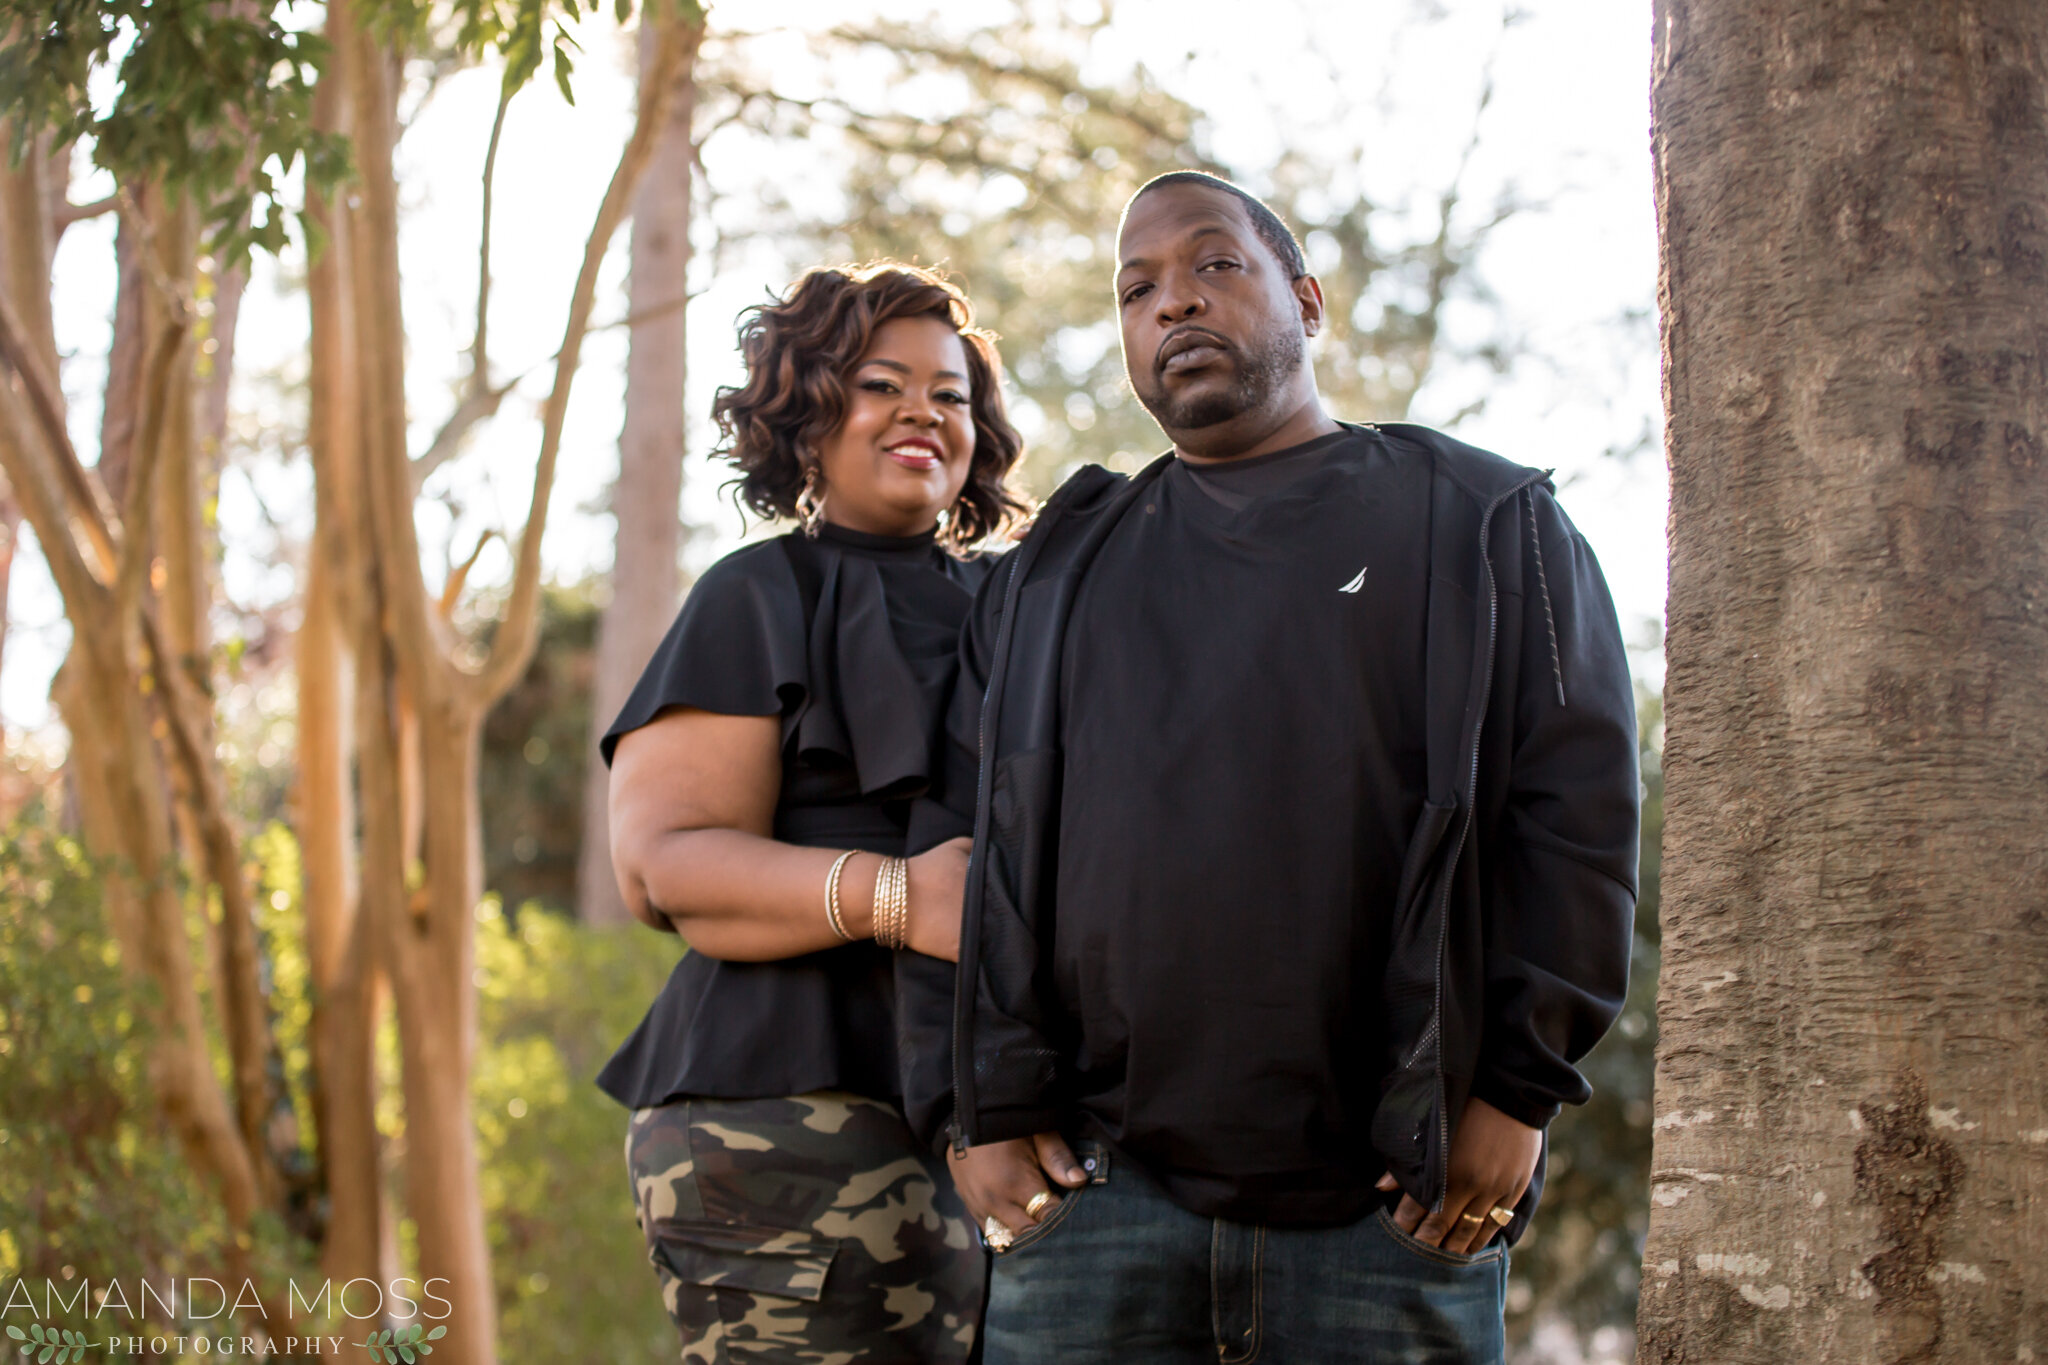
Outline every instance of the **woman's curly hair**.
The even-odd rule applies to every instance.
[[[711,409],[721,437],[714,453],[740,470],[735,496],[747,507],[763,517],[795,518],[807,463],[845,414],[845,377],[866,350],[880,324],[897,318],[931,316],[945,320],[961,337],[969,371],[971,415],[976,441],[966,482],[941,531],[940,540],[958,551],[1007,528],[1027,507],[1004,483],[1022,452],[1022,439],[1007,419],[999,382],[1000,364],[993,333],[974,326],[971,303],[958,287],[928,269],[884,260],[858,266],[819,267],[806,272],[780,298],[749,308],[741,315],[739,342],[748,375],[743,385],[719,388]]]

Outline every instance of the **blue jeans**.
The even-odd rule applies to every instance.
[[[1408,1238],[1383,1211],[1344,1227],[1321,1229],[1270,1228],[1205,1217],[1183,1210],[1131,1162],[1119,1161],[1110,1173],[1107,1152],[1082,1142],[1076,1154],[1096,1160],[1096,1181],[1070,1193],[993,1262],[984,1333],[986,1365],[1318,1365],[1328,1361],[1367,1365],[1500,1365],[1504,1358],[1503,1310],[1508,1258],[1498,1244],[1470,1257],[1453,1254]]]

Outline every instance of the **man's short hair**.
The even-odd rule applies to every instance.
[[[1143,184],[1133,195],[1125,210],[1126,216],[1139,199],[1149,192],[1164,187],[1183,184],[1195,185],[1227,193],[1244,205],[1255,232],[1286,272],[1290,281],[1299,279],[1309,273],[1301,246],[1283,220],[1263,201],[1237,185],[1212,174],[1194,170],[1178,170],[1159,175]]]

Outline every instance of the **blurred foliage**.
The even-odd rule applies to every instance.
[[[892,257],[948,269],[972,295],[980,322],[999,332],[1014,413],[1030,440],[1021,482],[1038,497],[1086,461],[1132,471],[1167,444],[1126,381],[1111,290],[1116,230],[1128,196],[1149,177],[1190,167],[1237,179],[1266,198],[1300,238],[1328,301],[1327,327],[1315,346],[1318,381],[1331,411],[1357,421],[1405,419],[1418,391],[1447,354],[1502,373],[1520,352],[1515,339],[1499,333],[1450,349],[1441,326],[1448,305],[1487,296],[1476,265],[1486,238],[1520,207],[1510,192],[1480,212],[1465,203],[1468,157],[1449,167],[1422,215],[1386,211],[1357,182],[1366,148],[1338,156],[1290,145],[1267,167],[1229,167],[1210,155],[1204,111],[1170,94],[1142,64],[1090,79],[1083,68],[1109,13],[1085,22],[1055,0],[1016,0],[1002,19],[950,37],[943,21],[839,28],[815,41],[828,88],[811,98],[784,96],[781,73],[750,69],[743,46],[712,43],[700,72],[701,100],[710,127],[736,123],[784,146],[801,137],[831,148],[830,173],[842,196],[827,212],[804,209],[782,187],[761,186],[754,231],[772,233],[804,260]],[[832,84],[840,70],[849,89],[870,89],[881,71],[882,97],[849,95]],[[1436,419],[1448,426],[1480,410],[1477,405]],[[1475,128],[1490,96],[1483,92],[1472,114]]]
[[[588,762],[599,761],[589,745],[595,633],[600,612],[591,583],[571,587],[551,586],[543,590],[538,645],[524,675],[492,711],[484,726],[480,759],[485,885],[512,905],[537,900],[551,909],[573,913],[584,779]]]
[[[1639,894],[1633,941],[1629,998],[1620,1019],[1581,1065],[1595,1091],[1587,1106],[1567,1108],[1550,1128],[1549,1166],[1540,1214],[1514,1253],[1508,1298],[1511,1336],[1521,1337],[1546,1318],[1563,1318],[1585,1338],[1602,1326],[1630,1328],[1634,1321],[1643,1244],[1648,1230],[1657,983],[1660,963],[1659,900],[1662,805],[1662,698],[1638,686],[1638,710],[1644,797]]]
[[[249,840],[262,969],[260,985],[269,1000],[271,1019],[269,1061],[275,1097],[269,1145],[289,1193],[286,1215],[292,1226],[312,1240],[323,1236],[325,1226],[324,1181],[319,1170],[313,1128],[315,1077],[310,1053],[314,994],[303,909],[303,877],[299,846],[290,828],[273,820]]]
[[[0,1283],[22,1278],[40,1307],[46,1278],[60,1302],[85,1279],[98,1289],[120,1280],[129,1307],[141,1313],[138,1282],[221,1276],[226,1229],[218,1203],[193,1174],[161,1120],[149,1082],[153,990],[123,967],[121,952],[104,925],[99,872],[39,800],[0,829]],[[276,1290],[288,1276],[311,1273],[312,1247],[270,1216],[261,1215],[250,1252],[260,1287]],[[44,1325],[93,1326],[80,1299],[74,1312],[43,1318]]]
[[[96,163],[125,187],[150,182],[195,197],[204,223],[217,232],[216,248],[232,263],[254,246],[276,253],[288,238],[282,183],[299,164],[315,189],[333,185],[347,173],[346,142],[312,126],[312,87],[327,48],[318,36],[285,23],[286,5],[226,5],[207,0],[0,0],[0,88],[9,92],[11,157],[19,160],[39,132],[51,130],[58,146],[85,139]],[[95,76],[112,74],[112,98],[102,106],[94,101]]]
[[[648,930],[594,929],[528,902],[512,917],[493,895],[477,911],[481,1046],[473,1083],[484,1198],[502,1340],[520,1342],[522,1355],[534,1360],[654,1360],[673,1357],[675,1340],[638,1229],[622,1151],[628,1113],[591,1083],[604,1061],[638,1022],[680,955],[680,940]]]

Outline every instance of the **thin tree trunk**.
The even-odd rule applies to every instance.
[[[654,147],[676,73],[701,30],[701,11],[686,5],[689,20],[665,19],[654,79],[586,245],[548,401],[529,512],[518,544],[508,606],[482,667],[473,673],[456,661],[453,636],[425,585],[413,519],[413,473],[407,455],[396,180],[396,57],[353,18],[345,0],[328,8],[336,68],[348,92],[357,168],[348,238],[364,509],[358,542],[370,551],[358,574],[365,600],[356,636],[359,776],[363,825],[361,897],[393,988],[403,1063],[407,1206],[417,1226],[421,1276],[451,1305],[447,1336],[437,1347],[453,1365],[487,1365],[496,1359],[494,1296],[487,1261],[469,1089],[475,1041],[474,910],[482,891],[478,759],[481,725],[489,707],[526,668],[536,640],[540,548],[566,409],[604,253]],[[419,859],[407,858],[403,814],[407,790],[419,791],[422,832]]]
[[[375,1119],[376,948],[370,919],[359,904],[360,883],[355,853],[357,806],[350,766],[356,737],[356,641],[371,630],[361,581],[369,556],[364,541],[355,343],[349,280],[349,215],[315,196],[308,209],[327,241],[308,269],[311,356],[308,441],[314,467],[316,510],[297,651],[298,817],[305,886],[309,964],[316,989],[312,1037],[316,1078],[316,1127],[329,1212],[321,1266],[340,1283],[358,1277],[386,1283],[381,1166]],[[345,96],[337,79],[316,87],[314,117],[323,131],[346,132]]]
[[[174,812],[202,901],[209,881],[221,904],[219,923],[205,916],[222,1028],[230,1059],[239,1127],[251,1153],[264,1204],[276,1204],[282,1183],[269,1151],[267,1129],[278,1097],[270,1084],[271,1037],[249,879],[245,871],[240,834],[226,809],[226,779],[217,759],[209,616],[212,594],[202,458],[197,448],[196,400],[201,389],[197,348],[179,329],[181,357],[162,412],[147,414],[157,439],[153,491],[142,521],[125,532],[147,540],[154,531],[151,579],[160,608],[157,639],[169,656],[157,661],[166,687],[156,700],[164,710],[170,744]],[[196,207],[184,196],[158,194],[143,212],[144,250],[152,276],[142,311],[144,334],[154,340],[172,334],[173,316],[190,308],[198,238]],[[166,286],[187,297],[166,297]]]
[[[144,307],[150,286],[144,270],[141,220],[149,192],[146,186],[131,191],[129,206],[119,212],[115,244],[116,266],[116,300],[103,403],[99,454],[96,469],[110,496],[118,501],[125,495],[126,477],[137,417],[135,402],[140,390],[145,336]]]
[[[7,485],[4,475],[0,475],[0,670],[4,670],[5,646],[9,619],[11,571],[19,539],[19,530],[22,518],[20,509]]]
[[[616,884],[609,851],[608,772],[594,748],[651,656],[676,609],[680,591],[679,557],[684,537],[680,509],[685,441],[686,316],[693,161],[691,126],[695,102],[694,51],[677,77],[671,112],[634,201],[627,314],[631,322],[619,471],[609,498],[615,522],[615,555],[596,638],[591,745],[587,757],[577,878],[577,913],[593,924],[622,925],[632,922]],[[643,26],[639,40],[642,79],[656,56],[655,30]]]
[[[463,742],[462,722],[448,713],[450,671],[427,598],[412,521],[411,477],[407,457],[395,151],[397,61],[342,4],[329,7],[330,26],[351,97],[349,113],[359,173],[350,228],[350,271],[367,533],[360,542],[375,559],[364,578],[372,593],[358,640],[358,749],[365,821],[363,897],[393,990],[402,1057],[406,1205],[418,1231],[419,1275],[450,1305],[449,1334],[436,1348],[454,1365],[488,1365],[496,1359],[496,1316],[477,1174],[469,1089],[475,999],[467,963],[475,886],[458,859],[445,862],[430,824],[428,856],[416,874],[404,856],[399,797],[406,781],[398,739],[403,709],[426,711],[433,743]],[[475,808],[475,773],[458,763],[433,766],[424,776],[460,784],[439,798]],[[409,890],[417,888],[430,908],[416,915]],[[457,913],[432,914],[435,902],[452,907],[460,899]]]
[[[2048,815],[2048,609],[2048,143],[2048,10],[2033,0],[1927,5],[1799,5],[1777,0],[1656,0],[1654,107],[1671,494],[1663,940],[1653,1206],[1639,1322],[1640,1361],[1844,1365],[2048,1360],[2048,897],[2041,860]]]
[[[246,264],[223,270],[217,266],[208,272],[210,315],[200,339],[199,382],[195,420],[202,468],[210,481],[216,481],[225,459],[225,440],[240,306],[248,284],[248,270]]]
[[[69,761],[87,847],[105,866],[107,914],[127,969],[150,980],[158,995],[150,1078],[164,1116],[195,1168],[211,1179],[231,1231],[243,1235],[261,1206],[260,1162],[244,1140],[213,1070],[191,964],[184,904],[178,892],[164,762],[152,734],[154,719],[139,663],[148,654],[141,588],[146,536],[117,563],[112,535],[95,510],[67,502],[56,466],[74,460],[63,440],[60,409],[45,423],[28,420],[28,413],[55,407],[55,395],[31,393],[52,379],[23,371],[18,365],[0,400],[0,458],[34,526],[73,625],[73,644],[52,691],[72,740]],[[172,376],[190,356],[178,330],[160,340],[144,408],[163,411]],[[250,1271],[246,1240],[229,1239],[224,1266],[239,1279]],[[0,322],[11,356],[26,356],[9,306]],[[100,567],[95,575],[72,531],[81,521]],[[144,443],[154,450],[157,423],[145,412]],[[149,483],[138,483],[130,510],[145,506]]]
[[[48,178],[53,165],[49,154],[50,134],[38,135],[18,165],[8,156],[0,156],[0,285],[11,302],[24,339],[52,375],[58,372],[50,288],[53,239]],[[11,142],[14,132],[12,120],[0,119],[0,137]]]

